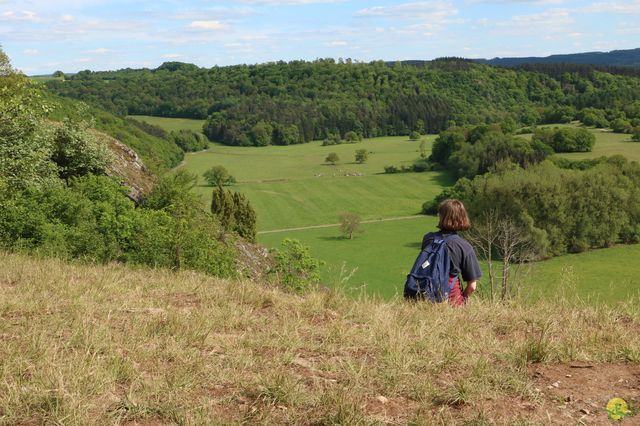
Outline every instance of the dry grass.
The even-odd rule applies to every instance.
[[[477,300],[461,310],[437,305],[375,300],[366,296],[356,302],[335,291],[318,291],[299,297],[256,283],[218,280],[200,274],[134,269],[118,265],[100,266],[72,265],[53,259],[37,260],[0,251],[0,424],[242,424],[369,424],[376,423],[455,424],[530,423],[513,405],[526,400],[535,404],[540,397],[531,384],[527,364],[534,362],[552,363],[574,361],[640,363],[640,313],[636,304],[615,308],[577,306],[567,303],[494,305]]]

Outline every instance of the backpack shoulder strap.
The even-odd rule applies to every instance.
[[[458,234],[451,234],[444,237],[445,244],[446,243],[448,243],[450,241],[452,241],[460,238]]]

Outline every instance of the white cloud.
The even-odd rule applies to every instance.
[[[162,55],[162,58],[169,59],[174,59],[182,57],[182,55],[175,53],[168,53],[170,54],[166,54]]]
[[[348,45],[349,44],[345,41],[341,40],[336,40],[338,41],[333,41],[324,43],[323,45],[327,47],[343,47]]]
[[[608,13],[629,14],[633,14],[640,13],[640,0],[633,0],[635,1],[623,2],[602,2],[594,3],[587,7],[580,11],[591,13]]]
[[[104,48],[96,48],[98,49],[89,50],[84,53],[92,54],[96,54],[100,55],[105,54],[111,52],[111,50]]]
[[[553,9],[539,13],[527,15],[517,15],[508,20],[495,22],[493,26],[496,32],[503,34],[514,36],[538,36],[543,35],[547,37],[551,37],[560,34],[567,35],[577,33],[571,28],[574,23],[573,12],[567,9]]]
[[[400,4],[391,6],[379,6],[362,9],[356,12],[353,16],[367,18],[381,18],[411,20],[442,20],[448,17],[457,15],[458,11],[451,1],[441,1],[435,0],[433,1],[426,1]]]
[[[16,12],[12,11],[4,11],[0,16],[0,21],[12,21],[41,22],[42,20],[35,12],[27,11]]]
[[[27,49],[22,52],[26,55],[32,56],[37,55],[40,53],[39,50],[35,49]]]
[[[192,21],[189,27],[194,29],[205,30],[221,30],[227,28],[226,24],[216,20],[199,20],[197,21]]]

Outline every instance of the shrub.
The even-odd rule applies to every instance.
[[[355,161],[360,164],[362,164],[366,162],[368,158],[368,151],[365,149],[360,149],[355,151]]]
[[[551,147],[556,152],[588,152],[592,151],[595,141],[595,135],[587,129],[579,128],[564,127],[562,128],[551,129],[547,128],[535,130],[532,138],[532,142],[540,142]]]
[[[277,281],[287,289],[293,291],[302,291],[308,289],[320,281],[319,269],[322,263],[318,260],[313,258],[310,253],[309,248],[303,245],[300,241],[292,239],[285,239],[282,243],[282,250],[276,249],[271,250],[276,263],[271,272],[275,274]]]
[[[197,133],[189,130],[182,129],[178,131],[172,131],[169,135],[169,139],[177,145],[178,145],[183,152],[194,152],[206,149],[208,146],[208,141],[206,137],[201,133]]]
[[[64,120],[63,125],[55,129],[53,137],[51,160],[56,164],[59,176],[65,180],[73,177],[77,177],[89,174],[104,174],[107,165],[112,161],[113,156],[106,145],[98,143],[91,133],[89,133],[87,123],[81,122],[74,122],[70,120]]]
[[[221,165],[217,165],[212,167],[203,173],[203,175],[208,184],[212,186],[227,186],[235,184],[236,182],[235,178],[231,175],[225,167]]]
[[[339,161],[340,161],[338,154],[334,152],[330,153],[329,153],[325,159],[325,162],[334,165]]]

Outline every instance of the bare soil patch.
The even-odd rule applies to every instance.
[[[531,379],[540,398],[540,402],[536,404],[533,410],[538,418],[552,424],[583,424],[590,425],[611,424],[606,409],[607,402],[614,397],[621,398],[627,402],[632,413],[623,419],[621,424],[640,425],[640,364],[592,364],[580,362],[576,363],[549,365],[534,365],[529,368]]]

